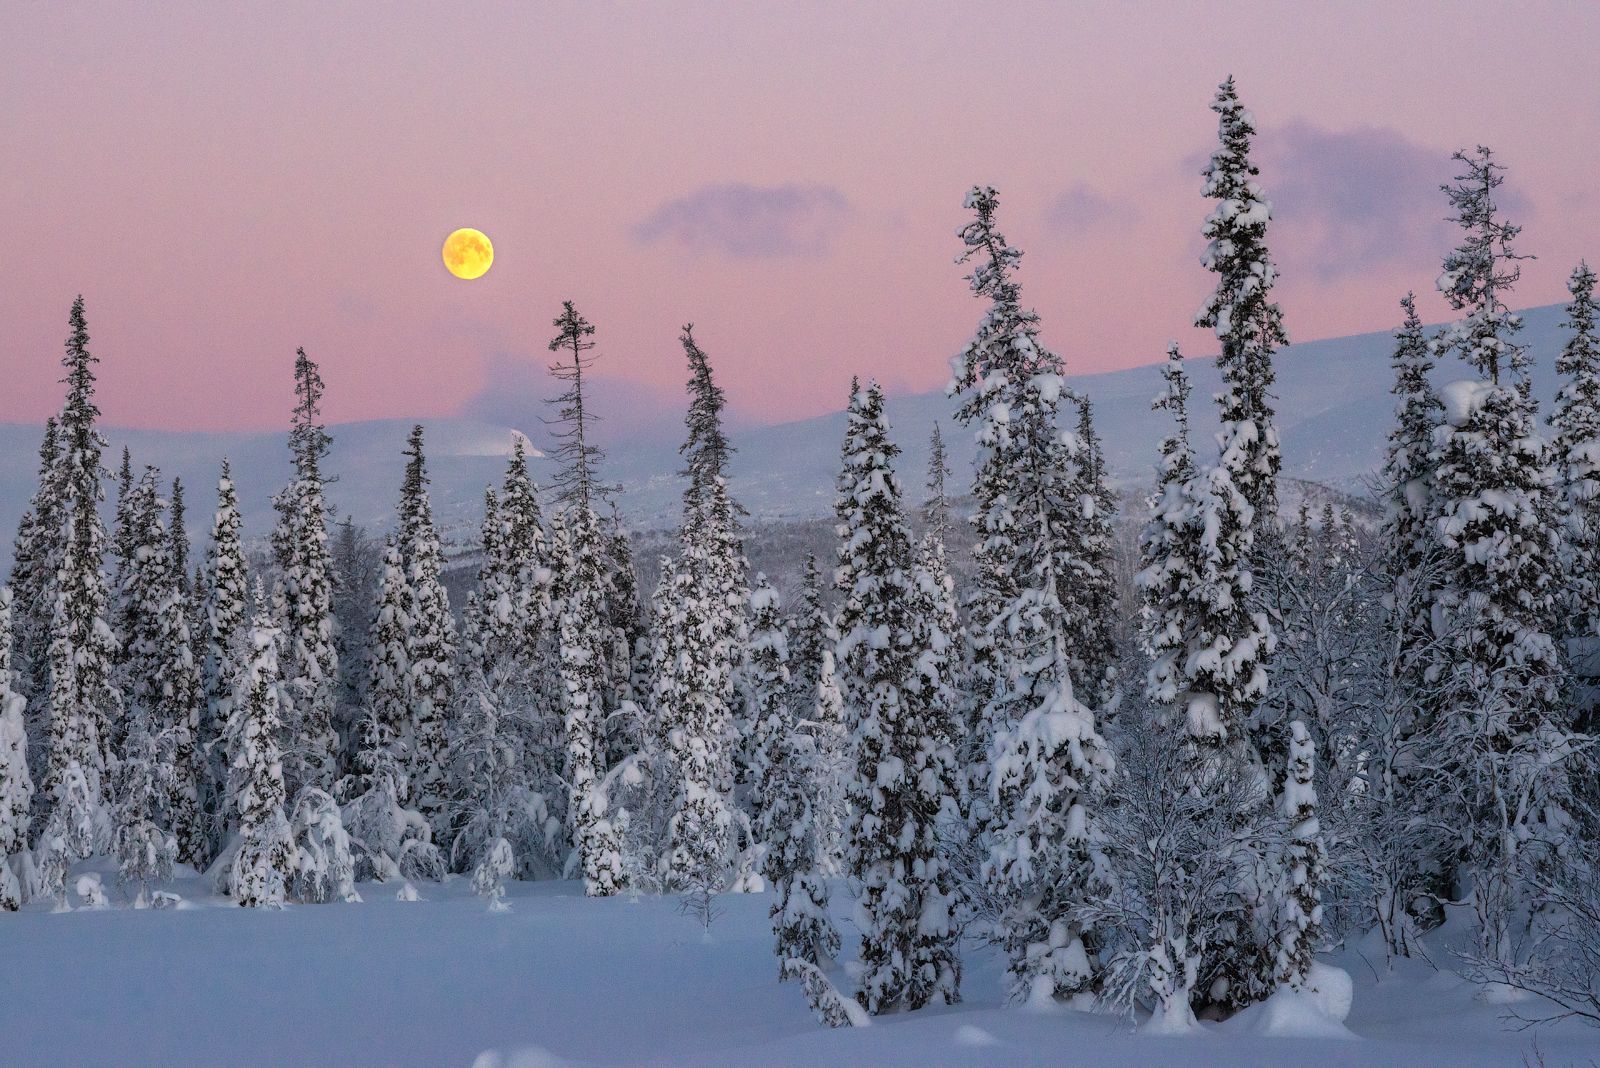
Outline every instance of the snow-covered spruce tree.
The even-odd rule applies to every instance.
[[[819,838],[822,873],[837,875],[843,860],[843,831],[845,816],[844,782],[848,772],[848,744],[842,720],[842,698],[834,662],[838,639],[831,613],[823,602],[823,581],[815,556],[807,554],[798,605],[790,620],[789,696],[790,714],[799,728],[812,737],[815,751],[811,771],[814,821]]]
[[[710,895],[728,888],[734,822],[720,776],[729,735],[729,721],[721,675],[726,663],[719,659],[715,594],[697,580],[698,568],[682,556],[670,562],[663,572],[664,596],[657,600],[655,676],[650,704],[661,736],[670,788],[663,792],[667,813],[661,875],[665,885],[704,906]]]
[[[552,456],[559,464],[551,486],[562,509],[555,524],[556,583],[560,593],[556,626],[561,699],[564,716],[565,779],[569,794],[567,824],[574,849],[573,862],[584,878],[588,895],[599,896],[617,893],[622,883],[619,832],[608,813],[608,800],[603,791],[606,731],[612,694],[607,670],[614,643],[607,624],[606,546],[596,508],[616,490],[600,480],[598,469],[604,454],[591,440],[590,429],[596,418],[585,404],[582,374],[592,366],[595,328],[567,301],[553,324],[558,331],[547,347],[559,357],[549,370],[564,390],[550,402],[555,409]]]
[[[1217,201],[1202,230],[1208,244],[1202,263],[1218,277],[1215,289],[1196,317],[1195,326],[1213,329],[1221,347],[1218,363],[1225,385],[1218,399],[1223,423],[1222,458],[1239,492],[1264,524],[1274,524],[1277,512],[1277,478],[1281,463],[1272,399],[1274,350],[1288,343],[1281,312],[1270,296],[1278,274],[1265,242],[1272,209],[1256,179],[1259,172],[1251,157],[1251,142],[1255,134],[1253,115],[1240,103],[1231,75],[1219,88],[1210,108],[1219,116],[1219,145],[1205,171],[1204,196]]]
[[[202,682],[189,629],[189,614],[170,534],[162,517],[167,502],[159,496],[159,476],[149,467],[125,497],[123,536],[127,553],[118,600],[122,642],[120,680],[130,729],[135,722],[147,733],[165,765],[158,774],[140,773],[143,786],[154,784],[168,792],[151,817],[158,816],[177,841],[178,859],[202,868],[211,856],[211,842],[200,808],[201,784],[206,776],[198,739],[201,724]]]
[[[371,658],[369,625],[382,565],[382,545],[348,515],[335,526],[329,555],[334,588],[333,612],[335,647],[340,671],[336,697],[335,731],[340,741],[338,783],[342,789],[355,773],[360,746],[360,723],[370,682],[368,674]]]
[[[686,438],[680,449],[688,482],[683,495],[683,514],[680,533],[682,563],[693,571],[693,580],[707,590],[713,672],[722,688],[719,697],[724,708],[730,711],[733,738],[720,749],[719,788],[726,792],[738,786],[748,788],[755,749],[751,726],[736,694],[744,647],[748,634],[746,579],[748,567],[741,544],[738,522],[743,510],[731,496],[728,483],[729,462],[734,451],[721,424],[726,404],[724,392],[714,381],[708,357],[694,340],[692,324],[686,324],[680,338],[689,366]]]
[[[841,542],[836,577],[843,595],[838,620],[838,651],[846,722],[854,747],[854,765],[849,778],[848,872],[861,885],[862,965],[857,1000],[871,1014],[959,1000],[960,967],[956,946],[954,879],[937,837],[939,820],[956,818],[955,731],[948,688],[940,673],[949,647],[919,590],[926,575],[916,566],[893,460],[900,450],[889,440],[881,390],[874,383],[852,395],[836,511]]]
[[[1117,643],[1114,629],[1119,618],[1114,554],[1115,538],[1113,527],[1116,500],[1107,476],[1102,443],[1094,428],[1092,406],[1087,397],[1079,397],[1077,430],[1078,458],[1075,491],[1082,513],[1080,541],[1081,551],[1073,584],[1077,589],[1078,614],[1069,639],[1073,651],[1072,672],[1081,699],[1092,708],[1103,708],[1111,698],[1116,676]]]
[[[108,544],[111,565],[112,621],[115,630],[120,634],[124,628],[123,616],[125,611],[123,589],[128,580],[139,537],[132,509],[135,485],[130,450],[125,446],[122,451],[120,466],[117,475],[117,488],[112,527]]]
[[[399,549],[393,537],[386,542],[378,596],[372,624],[372,659],[366,712],[363,721],[364,736],[358,765],[356,793],[364,793],[373,786],[372,776],[381,772],[393,773],[400,800],[409,800],[412,795],[407,772],[410,765],[405,756],[406,734],[411,708],[411,671],[406,639],[409,628],[409,587]]]
[[[557,518],[555,543],[561,593],[558,621],[559,659],[565,715],[565,778],[569,793],[567,810],[568,830],[574,849],[572,863],[584,879],[588,896],[605,896],[619,892],[623,883],[619,833],[608,812],[608,800],[602,788],[606,680],[604,674],[606,648],[602,617],[604,608],[601,574],[600,532],[594,511],[580,504]]]
[[[1433,627],[1449,635],[1443,683],[1456,702],[1440,715],[1441,751],[1446,757],[1433,797],[1448,810],[1447,824],[1461,828],[1460,855],[1480,928],[1480,954],[1487,959],[1510,961],[1513,952],[1511,928],[1530,865],[1569,835],[1570,785],[1564,760],[1570,744],[1559,699],[1564,664],[1551,633],[1557,589],[1550,561],[1561,559],[1561,530],[1555,518],[1555,478],[1545,444],[1537,433],[1525,349],[1514,341],[1521,319],[1507,310],[1502,299],[1520,274],[1512,244],[1521,229],[1500,217],[1494,197],[1503,176],[1489,149],[1455,154],[1464,171],[1445,190],[1465,235],[1461,245],[1446,257],[1438,288],[1463,316],[1430,343],[1436,357],[1457,353],[1474,376],[1442,387],[1443,419],[1435,431],[1430,459],[1434,469],[1430,519],[1444,562],[1432,609]]]
[[[202,680],[189,627],[189,607],[183,590],[184,578],[170,552],[163,553],[170,571],[157,610],[155,662],[160,665],[161,675],[155,698],[162,745],[172,770],[163,810],[178,847],[178,860],[204,868],[213,856],[213,845],[201,808],[202,784],[206,777],[206,760],[199,743],[203,702]]]
[[[498,497],[500,561],[496,569],[510,589],[512,614],[519,631],[517,658],[534,683],[524,756],[534,790],[550,804],[550,810],[558,819],[565,808],[562,772],[564,760],[563,691],[561,686],[555,607],[555,577],[552,557],[537,490],[528,470],[525,439],[517,434]]]
[[[60,551],[60,527],[64,499],[57,419],[54,413],[47,418],[40,449],[38,484],[19,523],[9,584],[16,598],[13,623],[14,670],[17,674],[17,690],[27,701],[30,772],[42,776],[47,707],[48,653],[54,602],[53,590]]]
[[[181,479],[175,477],[172,481],[168,502],[168,514],[169,552],[173,571],[176,576],[179,590],[187,599],[190,592],[189,552],[190,547],[187,530],[187,515]]]
[[[432,822],[439,818],[448,803],[445,775],[448,713],[453,696],[456,635],[447,592],[442,581],[443,556],[428,497],[422,425],[415,425],[409,437],[406,452],[408,459],[399,512],[399,547],[408,582],[406,644],[409,674],[409,717],[402,730],[413,804]]]
[[[980,692],[989,693],[984,721],[989,740],[989,855],[983,866],[985,882],[999,912],[997,933],[1011,957],[1013,993],[1030,997],[1071,996],[1095,985],[1095,967],[1071,913],[1078,895],[1095,892],[1093,796],[1113,764],[1096,730],[1093,713],[1075,697],[1072,667],[1088,609],[1078,577],[1086,570],[1084,511],[1076,494],[1075,441],[1058,426],[1065,388],[1060,358],[1038,343],[1038,316],[1022,308],[1015,270],[1020,257],[994,225],[998,198],[993,189],[974,188],[965,201],[976,217],[961,232],[973,293],[990,305],[974,337],[953,363],[952,392],[963,396],[957,417],[977,430],[980,457],[974,483],[980,551],[972,626],[985,634],[988,647],[977,663]]]
[[[1307,980],[1322,935],[1322,910],[1321,896],[1326,856],[1318,814],[1315,784],[1315,746],[1305,724],[1296,719],[1290,723],[1291,732],[1289,766],[1282,797],[1283,815],[1288,825],[1284,859],[1285,883],[1281,895],[1283,914],[1279,922],[1279,944],[1276,964],[1279,983],[1299,990]]]
[[[504,529],[498,498],[492,488],[485,491],[485,513],[480,529],[482,556],[474,587],[463,610],[462,631],[459,652],[463,665],[474,664],[482,668],[520,647],[525,633],[516,614],[514,579],[507,572],[503,543]]]
[[[234,671],[240,661],[239,646],[245,635],[248,582],[242,543],[242,520],[228,459],[223,460],[218,485],[218,500],[211,531],[211,544],[207,553],[205,592],[205,623],[202,665],[204,710],[200,735],[200,748],[205,757],[206,772],[201,785],[201,804],[214,852],[226,841],[232,816],[226,805],[229,757],[224,735],[231,717],[235,687]]]
[[[281,731],[282,682],[278,662],[278,637],[263,607],[266,599],[258,577],[255,600],[258,607],[248,635],[248,660],[237,675],[234,711],[228,743],[230,752],[229,799],[237,814],[239,843],[229,870],[229,893],[237,904],[247,907],[281,907],[296,866],[296,851],[284,810],[286,795],[278,737]]]
[[[1401,300],[1406,317],[1396,336],[1391,364],[1395,377],[1393,392],[1397,398],[1396,421],[1389,434],[1383,480],[1385,494],[1383,536],[1388,556],[1386,568],[1396,582],[1417,583],[1432,541],[1429,519],[1432,468],[1429,456],[1434,430],[1440,421],[1441,405],[1428,380],[1435,361],[1417,313],[1413,293]],[[1409,650],[1426,641],[1428,622],[1423,619],[1404,622],[1405,642]],[[1410,667],[1419,671],[1427,666],[1412,655]]]
[[[1562,380],[1549,421],[1553,432],[1552,450],[1559,478],[1564,551],[1562,566],[1565,587],[1560,600],[1566,636],[1592,642],[1600,637],[1600,336],[1597,332],[1594,271],[1582,262],[1571,274],[1568,288],[1571,295],[1565,326],[1572,332],[1557,360],[1556,369]]]
[[[115,571],[111,620],[119,645],[114,678],[128,709],[141,708],[147,716],[154,706],[154,693],[160,679],[160,667],[156,660],[158,607],[165,590],[168,569],[165,553],[165,534],[155,468],[147,467],[137,481],[118,493],[117,520],[112,536]],[[113,722],[110,742],[117,749],[125,724]]]
[[[151,732],[146,710],[136,707],[131,709],[117,774],[112,851],[118,860],[120,881],[125,888],[132,888],[135,908],[147,907],[150,884],[170,879],[178,847],[176,839],[163,827],[160,815],[174,789],[172,765],[159,739]]]
[[[12,628],[14,597],[10,587],[0,587],[0,910],[14,911],[20,906],[21,893],[9,858],[27,848],[30,812],[34,790],[27,760],[26,699],[17,689],[17,675],[12,669]]]
[[[1164,374],[1167,386],[1154,405],[1174,412],[1177,431],[1162,442],[1158,487],[1152,500],[1152,515],[1141,536],[1142,568],[1135,580],[1144,595],[1142,639],[1151,661],[1145,690],[1166,730],[1179,732],[1199,765],[1199,781],[1261,770],[1248,730],[1266,690],[1265,658],[1274,641],[1266,616],[1249,605],[1253,514],[1224,465],[1201,469],[1194,460],[1188,437],[1187,402],[1189,386],[1174,344]],[[1252,847],[1237,853],[1233,906],[1200,967],[1200,996],[1234,1009],[1269,995],[1274,986],[1274,878],[1266,874],[1266,852],[1255,825],[1269,816],[1264,811],[1241,827]]]
[[[354,774],[344,788],[349,801],[342,814],[346,830],[354,842],[357,876],[381,881],[442,878],[446,871],[429,823],[414,807],[405,757],[405,734],[410,712],[410,674],[406,640],[410,584],[394,537],[386,542],[371,628],[371,660],[367,672],[370,682],[360,723]]]
[[[294,371],[296,402],[288,441],[295,468],[294,481],[273,500],[279,519],[272,538],[288,610],[284,672],[288,701],[284,759],[287,787],[293,794],[306,785],[330,789],[337,771],[338,742],[333,726],[338,670],[332,618],[333,596],[323,467],[331,441],[322,422],[321,405],[324,388],[318,367],[302,348],[297,349]]]
[[[748,708],[745,717],[750,725],[751,768],[748,798],[757,842],[765,842],[761,828],[770,826],[769,809],[772,803],[768,782],[776,765],[784,759],[788,736],[796,727],[788,701],[789,671],[788,632],[778,592],[763,573],[756,575],[749,599],[749,635],[745,657]]]
[[[106,582],[101,566],[106,538],[98,509],[103,499],[101,458],[105,443],[94,423],[99,414],[94,399],[96,358],[90,352],[82,296],[73,302],[63,362],[67,395],[58,423],[60,454],[57,470],[60,499],[59,527],[49,535],[57,541],[50,557],[58,566],[51,589],[54,599],[49,655],[49,759],[42,790],[58,806],[69,806],[62,823],[73,831],[59,839],[90,850],[105,841],[107,826],[104,816],[110,728],[120,717],[122,702],[113,677],[118,645],[109,624]],[[68,769],[77,768],[69,784]]]
[[[1144,693],[1156,709],[1185,708],[1188,685],[1188,645],[1191,635],[1190,600],[1199,583],[1202,547],[1190,513],[1189,489],[1197,471],[1189,433],[1188,400],[1191,388],[1177,343],[1173,342],[1162,371],[1165,387],[1152,403],[1152,409],[1171,411],[1175,430],[1161,442],[1156,488],[1150,498],[1151,516],[1140,533],[1141,569],[1134,578],[1142,594],[1140,640],[1149,663]]]
[[[619,707],[625,702],[636,702],[648,689],[648,672],[641,670],[639,659],[642,651],[648,650],[648,629],[629,537],[614,501],[605,536],[607,621],[610,634],[611,658],[608,674],[611,682],[613,703]],[[625,732],[613,727],[610,733],[612,748],[631,749],[632,744]]]
[[[839,950],[839,936],[829,916],[824,830],[818,819],[822,800],[819,737],[813,730],[803,729],[788,696],[787,643],[776,592],[761,575],[751,599],[751,642],[749,658],[758,737],[762,743],[756,797],[758,802],[754,836],[763,846],[761,874],[778,896],[771,909],[781,979],[791,978],[795,968],[788,962],[798,959],[817,967],[828,967]]]
[[[537,490],[528,470],[525,439],[519,434],[513,439],[513,449],[499,495],[500,532],[499,536],[500,570],[513,591],[511,607],[525,634],[524,641],[529,650],[536,647],[552,625],[550,557]]]
[[[542,839],[543,821],[536,818],[532,835],[525,825],[532,811],[522,755],[521,716],[527,700],[526,677],[511,660],[501,657],[486,665],[474,660],[464,660],[456,700],[449,781],[452,791],[449,825],[454,829],[450,845],[451,865],[454,870],[475,872],[474,885],[480,894],[479,880],[493,875],[495,887],[514,868],[515,856],[509,839]],[[502,859],[507,872],[497,872]]]

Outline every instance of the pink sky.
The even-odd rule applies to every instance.
[[[8,5],[0,22],[0,367],[0,419],[37,421],[58,405],[57,360],[71,296],[85,293],[108,421],[125,426],[274,428],[286,420],[295,345],[322,361],[333,420],[478,412],[534,425],[507,404],[545,358],[551,320],[568,297],[597,325],[603,371],[634,386],[618,402],[675,417],[683,369],[676,329],[690,319],[741,415],[768,421],[839,408],[850,374],[876,375],[896,390],[937,388],[979,314],[954,263],[964,190],[977,181],[1000,188],[1004,230],[1025,255],[1024,291],[1074,372],[1153,362],[1170,336],[1211,351],[1187,324],[1210,282],[1199,265],[1200,167],[1214,140],[1213,86],[1231,70],[1257,119],[1262,180],[1279,208],[1272,243],[1285,275],[1278,296],[1297,340],[1392,327],[1404,289],[1425,290],[1429,318],[1446,314],[1431,285],[1450,235],[1438,225],[1450,150],[1482,141],[1503,157],[1529,263],[1516,303],[1554,303],[1579,256],[1600,260],[1600,5],[1581,3],[1068,4],[167,4]],[[456,226],[483,228],[496,244],[495,268],[474,283],[448,277],[438,247]]]

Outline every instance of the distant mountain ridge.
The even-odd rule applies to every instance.
[[[1285,475],[1353,491],[1379,467],[1394,408],[1390,394],[1392,333],[1377,332],[1290,345],[1277,357],[1277,409]],[[126,443],[136,466],[156,464],[167,479],[179,475],[187,487],[190,533],[198,542],[208,533],[220,460],[230,457],[249,534],[260,536],[271,527],[270,496],[288,482],[290,470],[285,432],[174,432],[107,428],[107,466],[114,468]],[[735,433],[732,483],[736,497],[757,518],[817,518],[830,510],[845,415],[839,412],[800,421],[743,429]],[[485,485],[498,484],[517,429],[467,417],[425,420],[433,504],[442,526],[466,537],[477,528]],[[336,513],[377,531],[390,528],[402,473],[402,446],[413,421],[396,419],[333,425],[329,498]],[[1161,386],[1159,363],[1107,373],[1069,376],[1070,384],[1091,397],[1113,477],[1128,487],[1150,482],[1158,443],[1170,426],[1166,413],[1150,411],[1150,402]],[[623,486],[618,505],[634,526],[659,527],[675,523],[681,491],[677,451],[654,436],[611,444],[604,477]],[[898,466],[909,500],[921,500],[931,426],[942,421],[958,488],[977,453],[970,433],[952,423],[953,403],[939,391],[890,397],[887,411],[902,454]],[[40,426],[0,423],[0,563],[9,565],[12,535],[35,485]],[[1563,307],[1553,305],[1526,310],[1521,339],[1531,347],[1535,393],[1545,411],[1555,390],[1554,360],[1565,338]],[[1195,389],[1192,414],[1197,446],[1204,451],[1218,426],[1212,396],[1221,386],[1213,358],[1188,360]],[[549,460],[536,457],[533,471],[541,484],[549,484]],[[1464,368],[1445,366],[1435,375],[1440,382],[1466,375]]]

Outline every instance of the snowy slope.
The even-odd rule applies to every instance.
[[[1388,332],[1290,345],[1278,358],[1278,407],[1286,475],[1354,490],[1379,465],[1391,414]],[[107,430],[112,466],[127,443],[137,464],[152,463],[183,478],[189,488],[191,532],[198,539],[207,532],[218,463],[224,454],[232,457],[248,534],[261,535],[270,528],[269,496],[288,481],[289,467],[283,433],[187,433],[113,430]],[[734,432],[733,482],[738,499],[756,516],[812,518],[829,512],[844,423],[843,413]],[[476,530],[484,485],[498,482],[513,430],[471,419],[436,419],[427,422],[434,504],[443,528],[467,533]],[[335,425],[331,467],[340,480],[328,492],[337,513],[379,530],[389,527],[402,471],[401,450],[410,422],[391,420]],[[1071,378],[1072,384],[1093,398],[1113,475],[1127,484],[1148,481],[1158,441],[1168,428],[1164,414],[1149,411],[1149,402],[1160,387],[1158,364]],[[675,444],[653,428],[633,438],[612,425],[621,440],[610,445],[606,477],[623,486],[622,511],[637,525],[664,525],[675,521],[681,489]],[[904,452],[900,468],[908,487],[920,486],[927,459],[927,438],[933,422],[943,420],[959,486],[975,452],[968,433],[949,425],[952,405],[940,392],[890,397],[889,416]],[[9,564],[10,538],[34,485],[40,427],[0,423],[0,564]],[[1536,358],[1535,387],[1543,403],[1554,393],[1554,358],[1563,340],[1559,305],[1527,311],[1524,335]],[[1215,432],[1214,406],[1206,399],[1220,387],[1213,360],[1191,360],[1195,389],[1194,416],[1199,434]],[[537,410],[523,424],[537,444],[543,434]],[[548,460],[533,464],[536,479],[548,483]],[[1440,377],[1457,377],[1459,370],[1447,367]]]
[[[1277,405],[1285,475],[1358,491],[1364,477],[1381,466],[1385,437],[1392,419],[1391,333],[1374,333],[1291,345],[1277,357]],[[845,417],[841,414],[746,431],[735,437],[734,490],[752,513],[774,515],[815,515],[830,508]],[[1161,388],[1160,363],[1115,372],[1068,377],[1074,387],[1091,397],[1112,473],[1120,482],[1143,484],[1151,481],[1158,443],[1171,426],[1166,413],[1150,411],[1150,401]],[[927,460],[927,441],[933,422],[942,421],[959,485],[976,452],[968,433],[950,425],[953,405],[941,392],[889,397],[888,414],[904,454],[899,471],[907,485],[920,487]],[[1542,405],[1547,405],[1555,390],[1554,361],[1565,336],[1559,325],[1565,314],[1560,305],[1527,310],[1522,335],[1535,360],[1534,385]],[[1211,435],[1219,428],[1210,398],[1221,386],[1213,359],[1188,360],[1195,390],[1191,410],[1197,435]],[[673,505],[653,492],[645,457],[616,454],[627,463],[620,471],[633,494],[628,503],[641,516]],[[1463,376],[1459,367],[1444,367],[1440,381]]]
[[[198,541],[208,538],[220,461],[230,458],[248,536],[266,535],[274,521],[269,499],[290,479],[291,468],[285,433],[185,433],[107,428],[107,466],[115,470],[124,444],[129,447],[136,471],[147,463],[159,467],[166,478],[183,478],[191,536]],[[334,514],[379,530],[391,527],[403,470],[402,448],[413,423],[402,419],[334,425],[330,470],[336,481],[327,492]],[[446,419],[427,422],[427,447],[434,508],[442,527],[476,527],[482,512],[483,487],[500,481],[516,430],[467,419]],[[0,423],[0,560],[9,565],[12,535],[37,481],[37,453],[42,427]]]
[[[392,886],[362,884],[363,903],[290,907],[282,912],[243,910],[206,895],[193,878],[176,885],[197,907],[173,911],[80,911],[53,915],[43,903],[0,918],[7,965],[0,969],[0,1063],[11,1065],[298,1065],[391,1065],[550,1068],[560,1065],[962,1066],[1149,1065],[1441,1066],[1479,1068],[1520,1065],[1536,1039],[1549,1065],[1590,1064],[1600,1052],[1600,1030],[1577,1025],[1513,1031],[1458,978],[1420,962],[1405,962],[1381,983],[1357,953],[1336,958],[1356,979],[1350,1039],[1262,1038],[1241,1018],[1177,1040],[1139,1035],[1121,1017],[1026,1010],[1001,1003],[1002,962],[989,949],[967,945],[962,1005],[876,1019],[865,1029],[830,1031],[814,1022],[796,984],[778,984],[767,918],[769,895],[724,895],[708,939],[672,898],[586,900],[574,883],[508,884],[511,913],[490,914],[459,879],[420,887],[425,902],[398,902]],[[856,937],[841,901],[836,910],[849,957]]]

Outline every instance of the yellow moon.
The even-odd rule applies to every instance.
[[[456,277],[469,280],[479,278],[490,269],[494,256],[493,247],[488,237],[478,229],[462,228],[451,233],[444,243],[442,254],[445,266]]]

